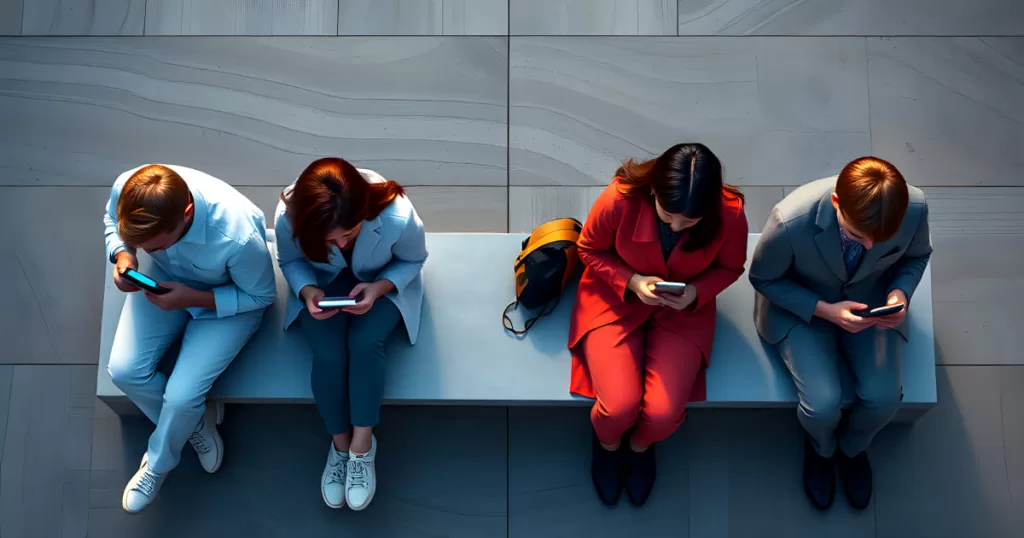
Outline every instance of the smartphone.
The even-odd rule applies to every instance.
[[[137,287],[141,289],[157,295],[162,295],[170,292],[170,289],[159,285],[159,283],[150,277],[132,268],[128,268],[120,275]]]
[[[654,285],[654,292],[664,294],[679,295],[683,294],[687,285],[681,282],[656,282]]]
[[[335,309],[353,306],[358,303],[358,300],[352,297],[325,297],[318,302],[317,306],[322,309]]]
[[[902,311],[905,307],[905,305],[899,302],[898,304],[882,306],[866,310],[854,311],[853,314],[863,318],[870,318],[886,316],[895,313]]]

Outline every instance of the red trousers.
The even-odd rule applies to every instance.
[[[635,428],[631,438],[634,445],[644,447],[668,438],[683,422],[691,390],[703,364],[703,356],[699,347],[685,338],[669,331],[659,325],[653,316],[637,329],[627,333],[617,322],[589,331],[581,342],[582,350],[595,392],[597,400],[591,411],[591,419],[597,436],[603,444],[617,444],[628,429]]]

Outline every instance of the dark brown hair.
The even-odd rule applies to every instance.
[[[384,209],[398,197],[405,194],[404,189],[394,181],[370,184],[353,165],[340,158],[322,158],[311,163],[300,175],[291,191],[282,193],[281,198],[286,203],[286,213],[293,227],[293,239],[297,239],[300,247],[309,259],[316,262],[326,262],[328,258],[327,234],[336,229],[350,230],[363,221],[377,218]]]
[[[118,224],[118,234],[127,245],[136,247],[162,234],[173,231],[181,223],[190,200],[189,190],[183,179],[173,170],[165,166],[153,164],[137,170],[125,183],[118,199],[116,213]]]
[[[871,156],[856,159],[845,166],[839,174],[835,187],[839,208],[846,221],[876,242],[886,241],[895,235],[899,230],[909,202],[908,187],[902,175],[890,162]]]
[[[723,182],[721,163],[711,150],[699,143],[676,144],[657,158],[641,162],[630,159],[621,166],[616,173],[619,178],[619,191],[627,195],[653,195],[664,210],[670,213],[682,214],[689,218],[701,218],[699,222],[689,229],[688,239],[680,246],[681,250],[689,252],[705,247],[719,234],[722,226],[722,212],[723,198],[727,196],[743,201],[743,196],[739,189]]]

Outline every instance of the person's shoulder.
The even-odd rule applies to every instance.
[[[722,215],[726,217],[731,217],[734,219],[740,217],[745,217],[744,212],[744,197],[728,190],[723,190],[722,203]]]
[[[823,197],[832,192],[835,187],[836,176],[819,179],[806,183],[796,188],[781,201],[775,205],[774,209],[784,222],[788,223],[817,214],[817,208]]]
[[[380,215],[382,221],[387,220],[393,223],[406,223],[412,220],[416,217],[416,212],[410,199],[405,195],[397,195],[394,200],[383,209]]]
[[[357,168],[357,170],[360,174],[367,182],[372,183],[383,183],[388,180],[383,176],[374,170],[368,169]]]
[[[908,206],[912,207],[914,206],[927,207],[927,199],[922,189],[908,184]]]

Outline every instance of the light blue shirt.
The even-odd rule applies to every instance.
[[[225,182],[199,171],[182,166],[164,165],[178,173],[186,183],[193,197],[195,211],[191,226],[185,235],[168,249],[151,254],[155,264],[173,279],[198,290],[214,292],[216,309],[192,308],[187,309],[194,319],[224,317],[268,307],[275,298],[276,288],[272,258],[266,243],[265,219],[262,211],[243,195]],[[139,168],[124,172],[114,183],[104,216],[106,249],[112,263],[118,253],[122,251],[136,252],[127,247],[117,232],[117,203],[124,184]]]

